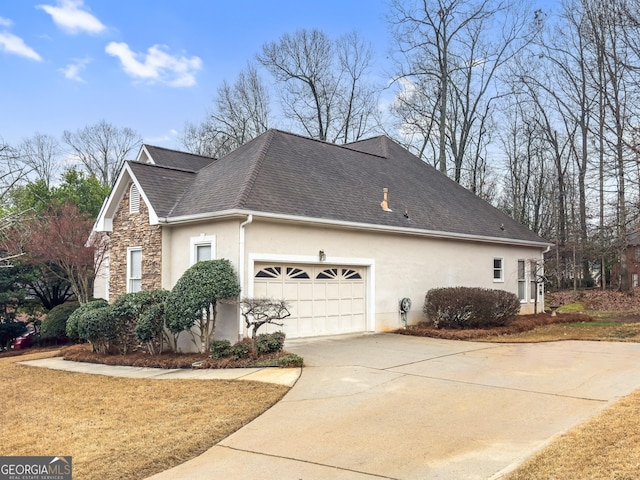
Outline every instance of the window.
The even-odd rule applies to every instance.
[[[211,260],[212,258],[211,253],[211,244],[200,244],[195,246],[196,250],[195,254],[196,258],[196,262]]]
[[[537,295],[537,269],[538,265],[536,260],[531,260],[530,265],[530,298],[531,302],[535,302]]]
[[[493,261],[493,281],[496,282],[503,282],[504,280],[503,272],[504,270],[504,259],[502,258],[494,258]]]
[[[518,260],[517,265],[518,263],[518,297],[521,302],[526,302],[527,298],[526,297],[526,291],[527,281],[526,283],[525,260]]]
[[[130,213],[139,213],[140,203],[140,193],[136,185],[132,184],[130,189],[129,202],[130,209]]]
[[[192,265],[198,262],[203,261],[212,260],[216,258],[216,250],[215,236],[207,236],[203,234],[201,236],[190,238],[190,264]]]
[[[142,263],[142,252],[141,247],[132,247],[127,250],[127,293],[136,292],[141,291]]]

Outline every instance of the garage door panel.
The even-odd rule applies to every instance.
[[[254,296],[285,300],[290,306],[290,316],[283,321],[284,327],[269,325],[265,326],[264,331],[269,332],[284,330],[288,338],[366,331],[365,306],[365,269],[360,267],[348,267],[316,265],[256,264],[254,275]]]
[[[298,300],[297,307],[296,316],[313,318],[315,312],[314,309],[314,304],[313,300]]]
[[[326,298],[329,299],[339,299],[340,297],[340,288],[339,284],[335,283],[331,283],[333,284],[327,284],[326,287]]]

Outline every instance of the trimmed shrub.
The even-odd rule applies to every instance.
[[[91,345],[92,351],[103,354],[110,353],[116,340],[116,329],[114,325],[114,318],[111,313],[111,307],[107,306],[106,307],[96,308],[85,311],[80,318],[78,324],[78,331],[80,339],[88,341]]]
[[[503,290],[462,287],[448,287],[429,290],[426,295],[423,310],[427,318],[436,328],[455,329],[480,329],[507,325],[519,314],[520,304],[517,295]]]
[[[200,336],[200,352],[210,351],[210,346],[214,336],[218,302],[232,299],[238,296],[240,292],[240,287],[238,277],[230,261],[225,259],[198,262],[189,268],[178,280],[167,299],[166,318],[166,324],[168,328],[176,337],[181,332],[197,326]]]
[[[277,366],[283,368],[299,368],[304,366],[303,358],[295,354],[290,353],[277,359]]]
[[[250,357],[253,351],[254,346],[252,339],[246,338],[236,343],[230,347],[230,356],[233,356],[236,360]]]
[[[164,309],[155,308],[146,318],[140,332],[145,340],[140,339],[137,334],[137,326],[147,311],[153,307],[164,303],[169,294],[166,290],[159,289],[157,290],[146,290],[124,294],[119,296],[112,305],[112,314],[114,318],[114,326],[116,330],[116,342],[119,351],[124,354],[137,348],[139,341],[145,342],[151,353],[155,353],[160,348]]]
[[[227,340],[213,340],[210,347],[211,351],[211,357],[215,359],[220,359],[228,357],[232,355],[231,343]]]
[[[257,353],[262,354],[266,354],[281,351],[283,348],[286,336],[284,332],[279,331],[277,332],[257,335],[254,341]]]
[[[147,308],[140,316],[135,328],[135,335],[137,340],[145,344],[150,354],[154,355],[162,352],[163,342],[163,334],[165,303],[158,303]]]
[[[75,341],[81,339],[79,330],[80,326],[80,321],[84,314],[91,310],[109,306],[109,303],[103,299],[98,299],[79,306],[67,319],[66,330],[67,337]]]
[[[40,332],[42,339],[59,338],[67,338],[66,328],[67,320],[74,311],[78,309],[79,305],[77,302],[66,302],[66,303],[56,306],[48,312],[42,323]]]

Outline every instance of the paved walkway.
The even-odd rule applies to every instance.
[[[200,380],[207,379],[244,380],[282,384],[290,387],[294,385],[300,376],[301,368],[253,368],[231,369],[166,369],[139,367],[113,366],[80,362],[67,361],[59,357],[48,358],[21,362],[22,364],[60,370],[89,374],[96,374],[119,377],[158,379],[196,379]]]

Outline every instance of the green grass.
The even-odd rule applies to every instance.
[[[581,303],[572,303],[574,304],[569,304],[563,305],[558,309],[558,313],[574,313],[581,312],[585,311],[585,306]]]

